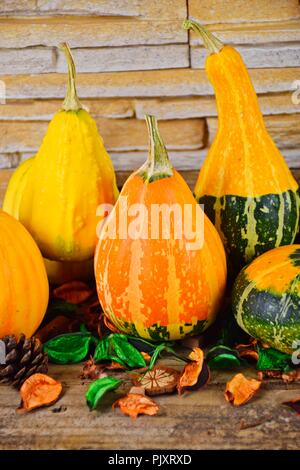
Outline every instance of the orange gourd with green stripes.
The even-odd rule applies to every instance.
[[[183,178],[173,169],[158,130],[155,118],[146,116],[150,138],[150,150],[147,162],[126,181],[116,205],[103,225],[95,257],[95,274],[99,299],[105,315],[123,332],[155,340],[174,340],[182,338],[188,334],[200,333],[212,323],[220,306],[226,285],[226,265],[225,252],[220,238],[215,228],[199,207]],[[126,237],[122,238],[120,225],[116,216],[120,211],[120,203],[126,199],[128,208],[133,208],[135,204],[141,204],[150,213],[152,207],[164,205],[170,208],[175,205],[183,210],[185,205],[191,206],[193,232],[196,224],[193,218],[197,210],[201,211],[204,219],[204,245],[198,249],[189,249],[187,238],[176,239],[172,230],[167,238],[162,237],[162,221],[159,227],[159,238],[132,238],[128,232]],[[152,229],[153,220],[147,219],[146,228]],[[115,239],[106,235],[116,233]]]
[[[40,252],[35,242],[27,230],[13,217],[1,210],[0,211],[0,338],[6,335],[14,334],[18,336],[23,332],[28,338],[36,331],[43,319],[47,307],[49,292],[47,276],[42,257]]]
[[[299,349],[300,331],[300,245],[291,245],[277,248],[263,254],[241,271],[236,280],[233,291],[233,309],[239,326],[252,336],[283,352],[292,353]]]
[[[239,53],[231,46],[222,44],[219,40],[197,22],[192,20],[186,20],[183,27],[193,30],[200,35],[209,53],[205,66],[208,77],[214,88],[217,103],[218,117],[218,130],[199,175],[194,192],[197,200],[205,205],[205,211],[216,227],[223,241],[231,263],[238,269],[262,253],[278,246],[292,244],[296,236],[299,216],[299,188],[284,159],[265,127],[263,117],[259,108],[258,100],[246,67]]]

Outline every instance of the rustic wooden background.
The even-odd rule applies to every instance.
[[[66,85],[66,66],[63,54],[55,47],[62,41],[68,41],[73,50],[78,70],[78,90],[83,103],[87,105],[96,120],[117,171],[136,169],[146,159],[147,139],[144,114],[151,112],[161,120],[160,127],[175,165],[180,170],[198,170],[216,131],[217,120],[213,91],[204,72],[205,50],[195,36],[184,31],[181,26],[183,19],[189,15],[199,19],[210,27],[224,41],[234,44],[242,53],[254,82],[269,130],[292,168],[300,167],[300,104],[292,104],[292,94],[300,78],[300,6],[297,0],[88,0],[0,0],[0,78],[6,86],[6,104],[0,104],[0,182],[2,194],[12,169],[37,151],[50,119],[61,104]]]

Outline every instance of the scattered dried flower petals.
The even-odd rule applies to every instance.
[[[191,388],[196,385],[198,389],[199,388],[205,385],[208,381],[210,376],[209,369],[204,360],[204,353],[200,348],[195,347],[188,357],[194,362],[190,362],[186,364],[180,377],[177,385],[178,393],[181,394],[185,388]],[[203,371],[203,377],[201,376]]]
[[[29,377],[23,384],[20,390],[21,400],[21,404],[17,411],[20,412],[27,412],[40,407],[47,406],[51,405],[57,401],[61,394],[62,390],[62,385],[50,377],[44,374],[37,373]]]
[[[279,370],[267,370],[259,371],[258,376],[260,381],[264,378],[277,379],[282,380],[286,383],[290,383],[300,381],[300,368],[287,372],[283,372]]]
[[[283,402],[283,404],[288,406],[292,408],[297,414],[299,417],[300,415],[300,397],[297,398]]]
[[[259,389],[262,383],[261,381],[254,379],[247,379],[242,373],[238,373],[226,384],[225,395],[226,400],[236,406],[242,405],[249,401]]]
[[[83,282],[77,281],[71,281],[73,282],[66,283],[54,289],[52,294],[54,298],[58,299],[74,304],[79,304],[84,302],[92,296],[94,292],[88,285]]]
[[[174,369],[158,365],[153,368],[152,370],[148,370],[144,375],[137,374],[133,376],[133,383],[137,386],[143,387],[148,395],[159,395],[163,394],[172,393],[176,388],[179,378],[179,373]]]
[[[81,377],[83,379],[94,380],[107,376],[107,375],[104,371],[105,365],[103,364],[96,364],[92,357],[84,364],[83,369],[83,371]]]
[[[151,399],[147,397],[140,393],[128,393],[125,397],[118,399],[112,406],[114,410],[118,406],[122,412],[127,415],[134,419],[136,419],[139,414],[143,414],[152,416],[157,414],[159,408],[157,404]]]

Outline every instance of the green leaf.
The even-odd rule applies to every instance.
[[[85,395],[87,404],[90,408],[94,410],[98,405],[102,397],[109,391],[117,389],[121,385],[122,381],[115,378],[115,377],[110,376],[108,377],[104,377],[99,379],[95,381],[89,386],[88,390]]]
[[[291,370],[291,356],[287,354],[272,348],[267,348],[259,347],[258,354],[259,352],[259,358],[256,367],[259,370],[274,370],[287,371]]]
[[[162,343],[157,346],[152,355],[149,365],[149,369],[151,370],[155,364],[159,356],[163,350],[167,350],[169,348],[167,344],[166,343]]]
[[[111,360],[110,345],[110,341],[108,335],[100,340],[95,350],[94,356],[94,360],[97,362],[107,361]]]
[[[139,351],[133,346],[129,343],[127,337],[122,334],[115,333],[103,338],[98,344],[95,351],[94,358],[95,362],[112,361],[118,362],[123,365],[131,368],[140,367],[145,367],[146,363],[143,357]]]
[[[237,368],[241,365],[241,361],[238,355],[237,351],[234,350],[227,346],[221,345],[216,345],[209,350],[207,354],[207,360],[208,364],[211,369],[227,369],[229,370]]]
[[[126,364],[131,368],[140,367],[145,367],[146,365],[145,360],[139,351],[133,346],[129,343],[127,337],[123,335],[115,334],[111,336],[111,340],[112,346],[118,358]]]
[[[90,344],[91,340],[91,334],[78,332],[79,333],[72,333],[58,336],[50,340],[44,344],[43,349],[48,355],[50,361],[56,363],[61,364],[65,364],[76,363],[81,361],[85,359],[89,351]]]

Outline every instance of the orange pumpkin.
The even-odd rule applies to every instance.
[[[226,282],[226,265],[225,252],[220,238],[215,228],[197,204],[189,188],[183,179],[172,167],[162,140],[158,132],[155,118],[146,116],[150,138],[150,150],[148,160],[137,172],[130,176],[123,188],[118,201],[103,225],[100,235],[95,257],[95,274],[99,299],[105,314],[113,324],[126,333],[156,340],[174,340],[182,338],[189,334],[200,333],[213,322],[221,302]],[[169,208],[179,207],[183,214],[185,206],[191,207],[190,223],[195,234],[197,210],[201,212],[204,223],[204,243],[201,248],[190,249],[187,236],[177,239],[175,231],[171,230],[168,237],[164,237],[162,219],[160,219],[158,237],[144,237],[145,229],[149,234],[153,227],[152,215],[145,223],[140,218],[138,223],[131,215],[139,207],[145,208],[149,216],[155,204]],[[128,208],[128,230],[125,237],[123,222],[119,224],[125,200]],[[129,231],[133,223],[142,235],[135,238]],[[173,229],[177,220],[175,213],[170,218]]]
[[[18,336],[23,332],[28,338],[35,332],[43,319],[48,304],[49,292],[47,276],[42,256],[35,242],[27,230],[14,218],[0,209],[0,338],[6,335],[14,334]]]

